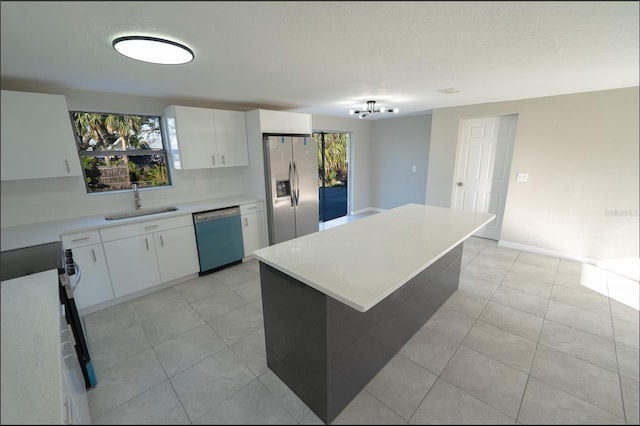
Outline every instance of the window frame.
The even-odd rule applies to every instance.
[[[173,170],[170,165],[172,160],[166,133],[164,118],[162,114],[134,113],[107,111],[83,110],[77,109],[68,111],[74,136],[74,140],[87,195],[108,194],[132,190],[131,184],[136,183],[143,183],[143,185],[139,185],[139,189],[154,189],[171,188],[174,186],[173,179]],[[157,120],[159,137],[162,144],[162,148],[114,150],[85,150],[81,149],[82,140],[77,131],[74,117],[76,113],[81,114],[95,114],[106,117],[110,115],[140,117],[146,122],[150,119]],[[91,176],[87,176],[87,170],[84,164],[84,158],[97,158],[116,157],[115,161],[121,162],[123,157],[127,157],[127,164],[131,157],[140,157],[150,157],[152,161],[159,156],[161,159],[160,164],[163,164],[166,171],[166,183],[159,185],[144,185],[145,181],[134,181],[127,179],[129,186],[127,187],[108,189],[97,189],[89,184]],[[128,175],[131,176],[131,170]]]

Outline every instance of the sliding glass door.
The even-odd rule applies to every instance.
[[[348,133],[340,133],[318,132],[313,134],[318,143],[318,175],[319,197],[319,214],[320,222],[324,222],[347,215],[348,185]]]

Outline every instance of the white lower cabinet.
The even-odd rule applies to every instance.
[[[266,246],[266,237],[264,225],[264,210],[260,201],[255,203],[240,205],[241,210],[242,230],[244,250],[244,256],[247,257],[252,255],[253,251],[257,250]]]
[[[115,297],[123,296],[152,287],[156,285],[189,275],[198,271],[199,266],[195,238],[191,214],[163,219],[140,222],[100,229]]]
[[[113,299],[114,294],[102,244],[95,244],[87,246],[73,249],[73,255],[75,262],[81,267],[81,278],[74,292],[74,297],[78,309],[82,309]]]
[[[63,249],[72,249],[74,259],[81,269],[81,278],[74,295],[78,309],[85,309],[124,296],[197,273],[200,269],[192,214],[187,214],[160,219],[139,221],[82,232],[77,232],[61,235]],[[257,202],[240,205],[243,234],[244,257],[251,256],[254,251],[267,245],[263,203]]]
[[[81,274],[79,283],[74,292],[74,298],[78,309],[83,309],[110,300],[114,298],[114,292],[112,286],[108,267],[100,237],[99,232],[96,230],[62,235],[61,237],[64,249],[72,249],[73,257],[80,268]]]
[[[115,297],[119,297],[160,284],[160,275],[156,255],[153,234],[145,234],[103,243],[111,277]]]
[[[192,274],[199,271],[199,266],[197,249],[193,225],[177,228],[162,232],[154,233],[154,238],[161,282],[166,282]]]

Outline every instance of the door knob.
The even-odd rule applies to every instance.
[[[463,186],[463,182],[457,182],[457,186],[462,187]]]

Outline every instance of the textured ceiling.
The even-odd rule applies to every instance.
[[[349,108],[359,109],[371,98],[381,106],[400,108],[400,115],[424,113],[435,108],[636,86],[639,82],[639,2],[574,2],[403,2],[399,1],[241,2],[172,1],[61,2],[1,1],[1,73],[3,80],[33,81],[66,88],[207,101],[247,107],[261,107],[347,117]],[[130,34],[162,36],[184,43],[195,52],[195,60],[185,65],[154,65],[125,58],[114,51],[110,43],[115,37]],[[459,92],[447,95],[437,90],[455,87]]]

